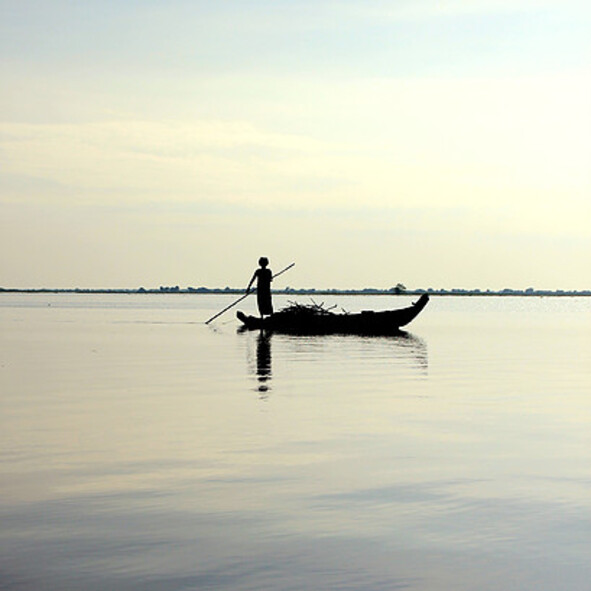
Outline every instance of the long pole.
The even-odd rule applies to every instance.
[[[247,293],[219,312],[215,314],[215,315],[205,322],[205,324],[208,324],[236,305],[247,297],[252,293],[256,292],[256,288]],[[284,273],[290,269],[295,265],[295,261],[279,272],[273,275],[273,279]]]

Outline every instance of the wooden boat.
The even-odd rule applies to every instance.
[[[407,325],[416,318],[426,305],[429,300],[428,294],[422,294],[418,300],[410,306],[402,309],[382,311],[363,311],[359,313],[336,313],[316,305],[312,306],[293,305],[270,316],[263,318],[247,315],[239,310],[236,317],[243,323],[243,328],[247,330],[266,330],[283,333],[303,335],[330,334],[386,335],[400,333],[400,328]]]

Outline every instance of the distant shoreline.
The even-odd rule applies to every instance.
[[[591,296],[591,290],[538,290],[530,288],[524,290],[508,289],[499,290],[435,289],[427,289],[401,290],[393,288],[387,290],[370,288],[358,289],[317,289],[311,288],[295,289],[289,288],[284,290],[274,290],[273,293],[277,295],[305,296],[323,295],[338,296],[357,296],[376,295],[380,296],[419,295],[425,293],[435,296],[461,296],[488,297],[492,296],[561,297],[570,297]],[[109,288],[26,288],[0,288],[0,293],[49,294],[169,294],[214,295],[244,295],[244,289],[234,288],[207,288],[203,287],[195,288],[191,287],[185,288],[174,287],[146,288],[141,287],[136,289]]]

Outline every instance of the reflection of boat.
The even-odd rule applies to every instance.
[[[237,315],[247,330],[254,330],[263,329],[276,332],[301,335],[314,334],[349,334],[380,335],[395,334],[399,332],[400,327],[407,325],[422,311],[429,299],[428,294],[422,294],[418,301],[408,307],[396,310],[378,311],[366,311],[351,314],[345,313],[339,314],[318,306],[311,306],[293,305],[263,319],[252,316],[248,316],[239,311]]]
[[[415,368],[426,371],[428,367],[428,354],[426,342],[409,332],[403,331],[389,338],[387,342],[396,345],[395,357],[412,363]]]

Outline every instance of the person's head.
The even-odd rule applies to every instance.
[[[260,266],[264,268],[268,266],[269,262],[269,260],[265,257],[261,257],[258,262]]]

